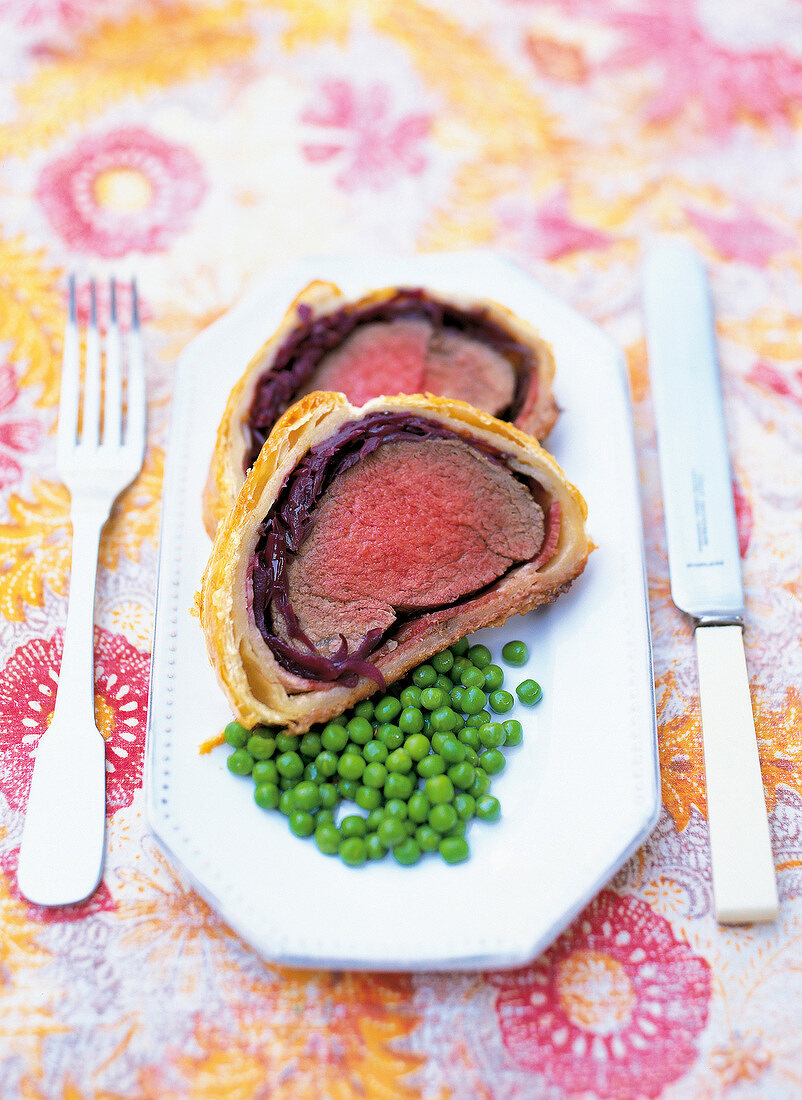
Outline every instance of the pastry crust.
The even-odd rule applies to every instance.
[[[341,394],[314,392],[295,404],[279,419],[231,509],[219,526],[197,601],[210,661],[237,719],[249,729],[258,724],[284,725],[289,733],[303,733],[314,723],[328,720],[378,689],[374,680],[362,677],[354,687],[308,681],[282,668],[257,628],[250,608],[249,569],[262,524],[288,475],[310,448],[334,435],[343,425],[383,411],[427,418],[459,434],[482,441],[505,455],[510,468],[536,480],[561,510],[559,541],[552,557],[539,567],[536,560],[516,567],[481,595],[409,621],[369,658],[391,684],[422,660],[480,627],[500,625],[509,617],[553,600],[582,572],[593,545],[585,530],[586,504],[578,490],[570,484],[554,460],[531,436],[463,402],[429,396],[380,397],[356,409]]]
[[[273,360],[289,335],[298,326],[298,307],[308,306],[314,319],[344,308],[362,310],[393,297],[399,288],[389,287],[377,290],[351,302],[335,284],[316,280],[306,286],[294,299],[277,329],[252,359],[231,392],[219,426],[203,496],[203,520],[209,535],[213,538],[218,523],[232,505],[244,481],[244,460],[248,442],[244,427],[259,379],[272,368]],[[532,327],[503,306],[488,299],[474,300],[432,291],[430,297],[464,310],[485,309],[488,320],[501,326],[517,341],[532,349],[537,380],[515,420],[516,426],[539,440],[545,440],[560,412],[551,392],[555,367],[551,348]]]

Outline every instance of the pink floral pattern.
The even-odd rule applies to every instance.
[[[336,178],[337,185],[348,192],[364,187],[378,191],[391,187],[396,181],[399,173],[419,175],[428,163],[421,147],[430,130],[431,116],[420,113],[411,113],[398,117],[392,109],[390,88],[377,82],[360,90],[343,79],[330,79],[321,83],[319,102],[303,111],[301,118],[306,125],[322,127],[329,132],[325,141],[307,141],[302,147],[305,158],[312,163],[334,161],[344,166]]]
[[[131,804],[135,791],[141,786],[148,685],[148,658],[121,636],[95,628],[95,707],[98,724],[106,739],[107,799],[107,815]],[[0,683],[0,785],[13,809],[22,809],[26,802],[38,740],[48,726],[54,710],[63,641],[62,631],[58,631],[50,638],[33,640],[18,648],[5,666]]]
[[[0,366],[0,488],[18,481],[22,474],[22,467],[16,456],[36,450],[42,436],[42,430],[38,421],[30,418],[18,418],[11,413],[12,408],[18,399],[19,393],[13,368],[8,363]]]
[[[568,207],[568,199],[565,189],[561,188],[535,210],[512,202],[501,204],[499,214],[502,226],[515,234],[522,249],[533,258],[555,260],[579,251],[605,248],[612,239],[606,234],[573,220]]]
[[[604,890],[565,933],[530,967],[508,974],[490,975],[497,988],[496,1011],[504,1045],[515,1064],[539,1073],[569,1095],[591,1091],[601,1097],[657,1097],[666,1085],[682,1077],[697,1057],[696,1040],[706,1024],[711,993],[709,964],[676,939],[669,924],[642,901]]]
[[[774,256],[795,247],[795,237],[785,233],[757,217],[746,204],[741,203],[731,217],[718,217],[691,209],[687,211],[689,220],[713,245],[720,255],[729,260],[737,260],[759,267],[766,267]]]
[[[69,153],[45,166],[39,180],[37,195],[50,222],[69,246],[80,252],[94,253],[106,258],[117,258],[134,251],[155,252],[166,249],[176,235],[188,228],[192,213],[199,205],[207,189],[201,164],[187,148],[167,142],[141,127],[130,127],[82,138]]]

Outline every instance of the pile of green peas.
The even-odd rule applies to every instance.
[[[290,829],[297,837],[312,837],[319,850],[353,867],[384,858],[389,851],[401,866],[415,865],[426,852],[437,852],[450,865],[467,860],[470,852],[465,830],[473,818],[492,823],[500,817],[500,802],[490,792],[492,779],[503,771],[507,760],[501,750],[521,744],[523,728],[518,720],[501,718],[514,706],[514,696],[503,688],[504,674],[486,646],[462,640],[424,662],[377,700],[364,700],[335,721],[298,737],[260,727],[250,730],[233,721],[226,727],[224,737],[232,751],[226,763],[233,774],[253,777],[255,802],[264,810],[276,810],[287,817]],[[501,653],[507,664],[523,665],[529,656],[524,642],[506,643]],[[527,679],[516,688],[519,700],[529,706],[539,701],[543,693],[536,682]],[[363,812],[346,815],[336,822],[336,810],[348,800]]]

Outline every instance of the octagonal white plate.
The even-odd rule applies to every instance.
[[[146,781],[149,818],[154,834],[197,889],[241,936],[270,959],[289,965],[387,969],[465,969],[522,965],[548,945],[645,839],[657,820],[659,792],[653,686],[641,523],[627,379],[621,352],[600,330],[511,264],[488,253],[457,253],[400,258],[308,259],[259,287],[185,349],[178,366],[164,491],[159,581],[150,700]],[[197,749],[231,718],[207,661],[200,627],[190,611],[210,546],[201,521],[201,494],[215,434],[230,388],[300,289],[313,278],[331,279],[351,295],[394,283],[495,299],[530,321],[553,345],[557,366],[555,392],[563,413],[548,445],[589,503],[589,529],[598,546],[581,578],[555,604],[480,635],[497,656],[504,641],[520,636],[530,646],[529,666],[509,673],[507,683],[531,676],[543,684],[544,698],[536,708],[515,707],[525,731],[523,746],[508,751],[508,768],[493,783],[504,813],[499,823],[470,825],[471,859],[456,867],[430,856],[413,868],[400,868],[391,858],[353,870],[290,834],[283,816],[261,812],[252,800],[253,782],[228,773],[225,747],[203,756]]]

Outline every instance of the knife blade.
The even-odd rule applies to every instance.
[[[775,920],[778,910],[776,882],[743,643],[744,599],[732,483],[710,290],[705,268],[699,255],[682,240],[667,238],[649,248],[643,266],[643,300],[664,509],[672,599],[678,608],[693,618],[697,653],[715,912],[720,923],[736,923]]]

